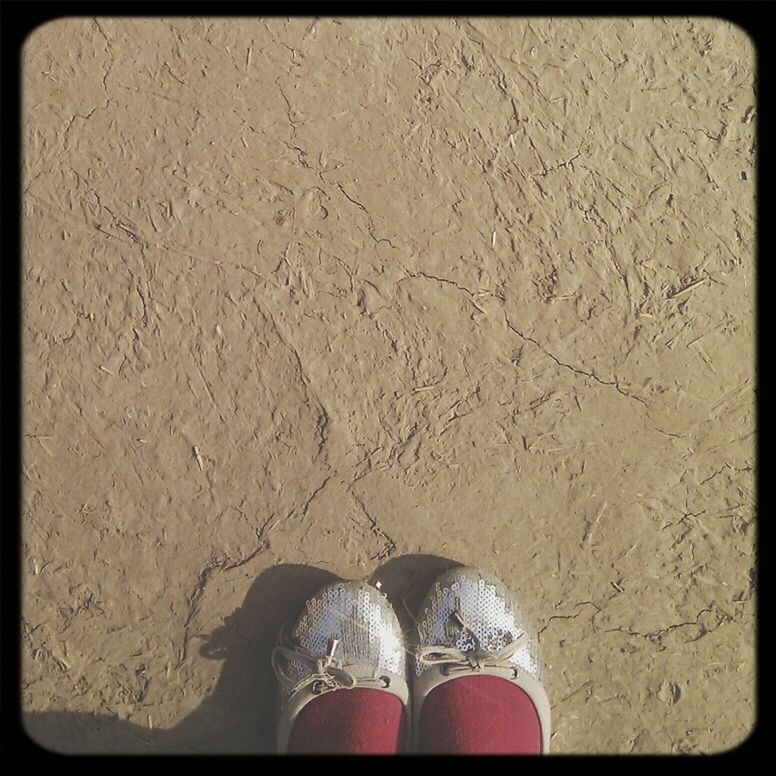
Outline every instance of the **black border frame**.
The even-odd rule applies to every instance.
[[[533,0],[500,4],[487,0],[476,3],[429,1],[411,4],[371,3],[359,9],[341,3],[319,4],[239,1],[121,0],[78,0],[66,3],[53,0],[7,0],[0,5],[2,101],[2,190],[3,306],[2,346],[5,364],[11,364],[2,381],[4,501],[9,507],[0,523],[2,556],[1,609],[5,626],[0,643],[0,677],[3,753],[14,750],[25,767],[33,760],[41,764],[64,756],[78,759],[80,769],[88,758],[102,765],[105,758],[127,755],[63,755],[47,751],[27,736],[21,721],[20,674],[21,561],[21,305],[20,301],[21,257],[21,51],[27,36],[40,25],[61,17],[102,16],[201,16],[224,17],[273,16],[483,16],[670,17],[719,17],[737,25],[752,39],[757,55],[755,82],[758,118],[756,133],[756,282],[755,307],[757,358],[755,369],[755,396],[759,398],[762,336],[761,294],[766,284],[765,262],[759,261],[767,235],[758,228],[763,220],[766,188],[762,185],[770,170],[770,148],[760,142],[771,125],[765,78],[773,58],[767,0],[691,0],[646,2],[642,0]],[[726,762],[757,754],[763,749],[762,694],[768,663],[760,648],[763,584],[769,579],[768,569],[757,561],[757,610],[756,724],[748,738],[735,748],[712,756]],[[756,403],[757,442],[756,495],[758,518],[756,522],[756,558],[769,527],[759,517],[761,463],[761,402]],[[587,760],[607,761],[626,756],[626,766],[653,765],[652,760],[666,758],[682,766],[689,755],[617,755],[584,755]],[[557,755],[532,764],[543,767],[582,755]],[[143,760],[184,756],[191,755],[147,755]]]

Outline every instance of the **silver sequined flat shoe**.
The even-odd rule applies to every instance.
[[[304,706],[323,693],[341,689],[367,687],[394,694],[400,698],[407,714],[409,695],[406,673],[405,644],[400,624],[390,603],[378,589],[365,583],[341,581],[325,586],[306,602],[304,611],[292,627],[283,626],[272,656],[272,665],[279,682],[277,717],[277,749],[279,753],[286,753],[293,723]]]
[[[459,677],[474,675],[490,675],[503,677],[521,688],[531,699],[540,720],[543,755],[549,751],[550,727],[550,703],[544,687],[543,672],[536,636],[529,630],[517,603],[498,579],[476,568],[460,567],[446,572],[436,579],[421,606],[417,623],[412,699],[414,726],[414,741],[418,740],[419,721],[424,700],[435,687]]]

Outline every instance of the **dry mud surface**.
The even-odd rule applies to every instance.
[[[267,658],[278,626],[331,574],[358,579],[378,571],[399,608],[409,608],[448,560],[483,566],[501,576],[520,597],[538,632],[548,668],[555,752],[717,752],[741,743],[754,725],[754,201],[755,57],[745,32],[718,19],[104,19],[62,19],[35,30],[23,51],[23,702],[26,728],[42,745],[63,752],[271,752],[273,685]]]

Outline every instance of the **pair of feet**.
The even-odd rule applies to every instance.
[[[322,753],[391,754],[402,752],[492,754],[545,754],[549,749],[550,713],[536,637],[529,631],[518,605],[500,580],[478,569],[463,567],[444,572],[432,585],[417,615],[415,633],[407,640],[391,605],[380,589],[360,582],[339,582],[326,586],[309,600],[295,625],[282,629],[271,660],[279,682],[277,744],[279,753]]]

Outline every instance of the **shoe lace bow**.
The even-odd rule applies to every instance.
[[[390,686],[391,678],[386,676],[358,676],[334,656],[340,641],[335,638],[330,640],[328,653],[323,656],[317,655],[300,645],[291,642],[284,628],[278,645],[274,648],[271,659],[271,664],[277,676],[288,688],[288,697],[309,686],[315,695],[339,689],[352,689],[356,687],[369,687],[385,689]],[[295,682],[288,672],[287,666],[293,660],[307,667],[310,672]]]
[[[523,631],[502,648],[498,650],[487,650],[483,648],[481,643],[474,632],[467,628],[467,631],[474,641],[475,646],[474,650],[462,651],[453,646],[441,645],[433,645],[420,648],[416,653],[416,659],[423,667],[439,666],[442,673],[447,676],[459,673],[466,673],[487,671],[493,673],[503,673],[508,674],[510,678],[518,678],[518,669],[509,662],[518,649],[524,645],[527,636]]]

